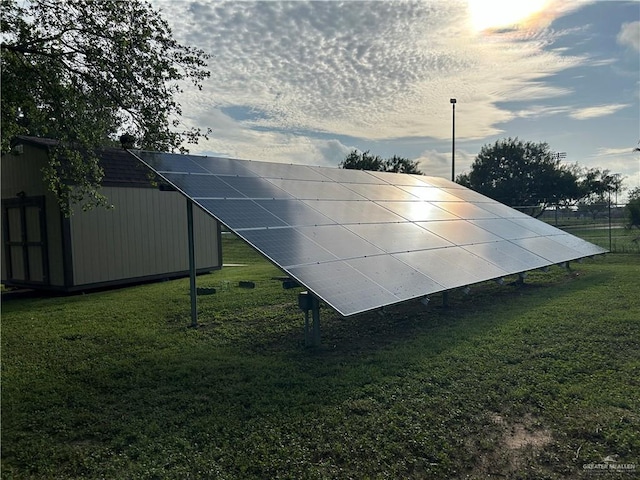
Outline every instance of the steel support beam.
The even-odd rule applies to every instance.
[[[195,328],[198,326],[197,312],[197,300],[196,277],[196,265],[195,258],[194,237],[193,214],[193,202],[187,198],[187,219],[188,241],[189,268],[190,278],[190,288],[191,310],[191,326]]]

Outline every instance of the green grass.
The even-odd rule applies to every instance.
[[[323,346],[313,349],[303,347],[303,315],[297,308],[297,290],[284,290],[275,278],[283,274],[229,235],[224,238],[225,263],[248,263],[197,278],[199,286],[216,286],[217,294],[199,297],[200,328],[190,328],[188,279],[68,297],[45,297],[2,301],[2,479],[201,479],[290,479],[595,478],[582,466],[615,454],[625,463],[640,464],[640,255],[610,255],[572,266],[571,272],[555,267],[548,273],[532,272],[524,286],[481,284],[468,297],[456,292],[450,296],[451,308],[442,308],[436,295],[426,309],[416,301],[390,308],[385,315],[365,314],[345,319],[322,309]],[[256,282],[256,289],[238,289],[241,279]],[[597,475],[597,478],[632,478],[632,474]]]

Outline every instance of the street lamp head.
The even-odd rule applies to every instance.
[[[450,101],[450,103],[454,104],[456,103],[456,99],[455,98],[451,98]]]

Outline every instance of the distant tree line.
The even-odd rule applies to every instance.
[[[552,151],[547,143],[524,142],[516,137],[499,140],[492,144],[484,145],[471,166],[471,172],[459,175],[456,179],[457,183],[472,189],[504,204],[520,209],[538,218],[549,206],[562,207],[577,206],[587,210],[599,209],[610,204],[610,194],[621,192],[623,177],[608,170],[582,167],[577,164],[566,164],[561,162],[560,155]]]
[[[353,149],[339,165],[341,168],[348,169],[391,172],[395,173],[418,174],[422,174],[418,167],[418,162],[394,155],[392,158],[384,159],[377,155],[372,155],[369,151],[361,152]]]

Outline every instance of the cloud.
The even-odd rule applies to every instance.
[[[572,90],[551,85],[547,79],[562,70],[581,64],[586,59],[547,49],[552,41],[565,33],[546,29],[481,34],[470,29],[466,3],[437,1],[429,2],[183,2],[180,9],[165,1],[154,0],[154,4],[162,6],[180,42],[200,47],[213,55],[209,66],[213,74],[205,86],[206,95],[215,100],[195,105],[196,111],[183,109],[194,120],[220,120],[220,110],[230,112],[235,105],[252,114],[236,118],[236,126],[247,130],[241,135],[269,139],[265,133],[248,133],[269,129],[282,132],[309,131],[373,140],[415,137],[448,138],[450,134],[451,96],[458,99],[457,136],[466,139],[478,139],[502,133],[498,126],[514,118],[514,114],[499,106],[504,101],[542,100],[567,95]],[[556,8],[548,10],[557,16],[567,12],[560,5],[567,2],[551,2]]]
[[[566,114],[572,110],[570,106],[556,106],[534,105],[530,105],[525,109],[519,110],[515,112],[515,116],[522,118],[535,118],[551,116],[556,115]]]
[[[589,107],[582,107],[567,105],[555,105],[551,106],[545,105],[535,105],[530,105],[525,109],[515,111],[514,115],[519,118],[536,118],[560,115],[565,115],[578,120],[582,120],[601,117],[611,115],[622,109],[631,106],[628,104],[619,104],[601,105]]]
[[[624,23],[622,26],[617,36],[617,42],[621,45],[629,47],[637,51],[640,51],[640,21],[634,21],[636,22]]]
[[[422,152],[416,160],[419,162],[419,168],[425,175],[434,176],[451,179],[451,151],[443,152],[431,149]],[[472,163],[475,158],[475,154],[472,154],[462,149],[456,148],[455,164],[455,174],[456,176],[462,173],[468,172]]]
[[[611,115],[615,113],[620,110],[629,106],[628,104],[612,104],[608,105],[602,105],[575,109],[571,111],[570,116],[575,119],[583,120]]]
[[[625,155],[633,153],[635,147],[626,147],[610,148],[600,147],[595,155],[599,157],[604,156],[612,156]]]
[[[189,112],[189,116],[182,119],[186,128],[196,126],[213,129],[208,140],[201,139],[198,144],[187,145],[189,153],[245,159],[274,161],[284,163],[299,163],[324,166],[336,166],[355,147],[346,145],[335,139],[315,138],[291,132],[269,131],[250,128],[211,103],[205,92],[198,92],[183,99],[182,109]]]

